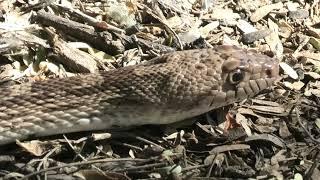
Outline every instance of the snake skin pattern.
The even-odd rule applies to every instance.
[[[167,124],[183,120],[244,99],[253,96],[262,90],[270,87],[277,78],[279,73],[278,62],[273,58],[253,52],[244,50],[231,46],[217,46],[211,49],[190,50],[171,53],[153,59],[146,63],[135,66],[130,66],[111,71],[60,79],[49,79],[49,80],[10,86],[1,88],[0,95],[0,144],[5,144],[26,139],[31,136],[41,136],[82,131],[98,130],[147,124]]]

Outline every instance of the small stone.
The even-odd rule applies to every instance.
[[[309,17],[309,12],[306,10],[299,10],[295,11],[290,11],[289,14],[289,18],[294,19],[304,19],[308,17]]]
[[[271,33],[270,30],[266,29],[267,30],[261,30],[249,33],[243,34],[242,41],[245,43],[250,43],[255,42],[255,41],[263,38],[267,36]]]

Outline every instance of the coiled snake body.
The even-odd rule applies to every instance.
[[[211,49],[179,51],[161,56],[141,65],[124,67],[113,71],[103,72],[62,79],[52,79],[44,81],[29,83],[2,88],[0,94],[0,144],[4,144],[25,139],[31,136],[40,136],[73,132],[82,131],[107,129],[115,127],[133,126],[147,124],[166,124],[180,121],[255,95],[260,91],[272,85],[278,74],[278,62],[274,59],[267,56],[244,50],[231,46],[217,46]]]

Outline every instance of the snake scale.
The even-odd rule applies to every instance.
[[[125,67],[115,70],[59,79],[52,79],[15,85],[7,87],[1,87],[0,96],[0,145],[26,139],[31,136],[42,136],[83,131],[98,130],[141,125],[146,124],[167,124],[183,120],[244,99],[253,96],[262,90],[270,87],[277,78],[279,71],[277,59],[251,51],[245,50],[232,46],[216,46],[209,49],[179,51],[167,54],[138,65]]]

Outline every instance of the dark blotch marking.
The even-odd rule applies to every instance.
[[[206,66],[205,65],[201,63],[202,64],[195,64],[195,67],[196,69],[201,71],[202,70],[206,68]]]
[[[220,57],[225,60],[226,60],[231,56],[228,54],[220,54]]]

